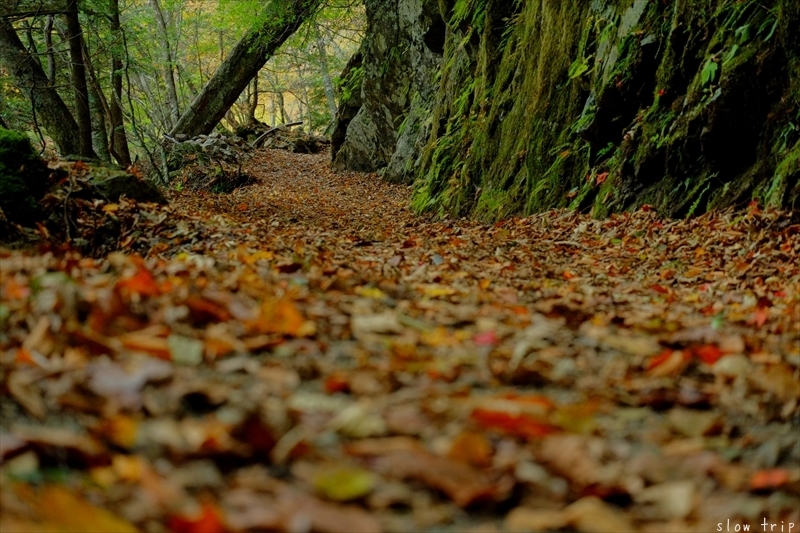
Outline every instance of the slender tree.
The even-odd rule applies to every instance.
[[[90,158],[94,158],[95,154],[92,147],[92,127],[85,67],[82,48],[82,30],[80,24],[78,10],[78,0],[67,0],[67,10],[65,14],[67,24],[70,54],[72,83],[75,99],[76,116],[79,130],[79,155]]]
[[[171,133],[193,136],[209,132],[216,126],[254,77],[276,51],[322,4],[322,0],[274,0],[268,4],[261,24],[249,31],[232,50],[200,93],[181,117]]]
[[[111,85],[111,99],[109,103],[109,118],[111,133],[110,153],[120,165],[127,167],[131,165],[131,158],[124,123],[122,108],[123,62],[123,38],[120,20],[119,0],[109,0],[109,19],[114,41],[111,51],[112,60]]]
[[[162,62],[163,75],[167,88],[167,94],[168,102],[170,107],[171,127],[179,120],[179,102],[175,80],[175,76],[174,61],[165,17],[158,0],[150,0],[150,4],[153,10],[156,19],[159,38],[163,55],[163,64]]]

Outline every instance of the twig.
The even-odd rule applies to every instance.
[[[34,93],[35,87],[31,85],[30,90],[30,95],[32,115],[35,130],[37,133],[39,138],[42,145],[39,155],[40,157],[44,154],[46,147],[46,142],[40,129],[37,118],[36,113],[36,107],[34,104]]]
[[[67,242],[71,242],[70,221],[68,215],[68,203],[71,193],[72,195],[74,185],[73,176],[69,176],[69,182],[70,186],[64,201],[64,217],[66,229],[67,238]]]

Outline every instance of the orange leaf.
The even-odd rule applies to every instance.
[[[124,347],[130,350],[144,352],[165,360],[171,360],[171,353],[167,339],[135,332],[121,336],[120,339]]]
[[[99,426],[99,432],[110,442],[125,449],[130,449],[136,444],[138,436],[138,422],[134,419],[125,415],[120,414],[104,419]]]
[[[653,357],[649,362],[647,366],[647,370],[649,371],[661,365],[671,358],[674,350],[670,349],[665,349],[659,354]]]
[[[104,509],[96,507],[76,494],[70,489],[53,485],[46,485],[37,492],[27,485],[18,485],[15,490],[18,496],[34,510],[38,518],[42,519],[46,523],[40,525],[40,531],[57,531],[63,533],[133,533],[137,531],[134,526]]]
[[[768,470],[761,470],[755,473],[751,479],[750,484],[751,490],[755,490],[776,489],[787,483],[791,479],[788,471],[784,469],[770,469]]]
[[[669,289],[657,284],[653,284],[650,288],[656,292],[660,293],[661,294],[669,294]]]
[[[132,276],[121,280],[117,283],[117,288],[124,289],[132,293],[148,296],[157,296],[161,293],[159,287],[151,273],[145,269],[140,269],[137,273]]]
[[[608,177],[609,173],[608,172],[604,172],[599,174],[598,173],[596,180],[596,185],[600,185],[605,182]]]
[[[27,298],[31,292],[29,286],[17,283],[11,276],[7,283],[3,287],[3,296],[11,300],[22,300]]]
[[[454,441],[449,454],[451,458],[480,468],[485,468],[491,466],[493,449],[489,441],[484,435],[477,433],[465,431],[459,434]]]
[[[768,319],[769,313],[768,308],[764,307],[757,307],[754,313],[754,318],[753,316],[752,322],[759,327],[763,327]]]
[[[573,273],[568,270],[565,270],[562,275],[563,275],[564,279],[569,280],[573,279],[575,276]]]
[[[261,333],[273,333],[282,334],[290,336],[300,336],[301,330],[305,322],[303,317],[293,302],[287,299],[275,301],[273,300],[264,302],[261,307],[261,313],[258,319],[253,324],[256,329]]]
[[[560,428],[548,423],[542,422],[524,414],[513,414],[505,412],[493,411],[477,408],[472,412],[471,417],[480,424],[489,429],[496,429],[514,435],[530,439],[546,436],[560,431]]]
[[[16,358],[16,362],[20,364],[24,364],[37,365],[33,358],[32,354],[24,347],[20,347],[17,351]]]

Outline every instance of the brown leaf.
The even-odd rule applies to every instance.
[[[462,508],[478,501],[492,500],[497,493],[498,486],[487,476],[483,472],[463,463],[449,459],[432,455],[427,452],[419,450],[407,450],[390,452],[377,458],[375,462],[375,468],[383,474],[403,479],[409,478],[418,480],[427,485],[443,492]]]

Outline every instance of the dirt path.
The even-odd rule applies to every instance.
[[[149,242],[148,258],[115,253],[97,260],[68,255],[0,251],[2,290],[0,349],[0,486],[0,530],[225,532],[230,531],[711,531],[748,523],[763,532],[762,521],[800,528],[800,228],[782,216],[757,210],[668,222],[647,211],[600,221],[557,211],[489,226],[467,221],[438,222],[410,214],[408,188],[384,185],[374,176],[331,174],[325,157],[265,150],[247,165],[253,182],[227,195],[172,193],[172,206],[141,219],[135,242]]]

